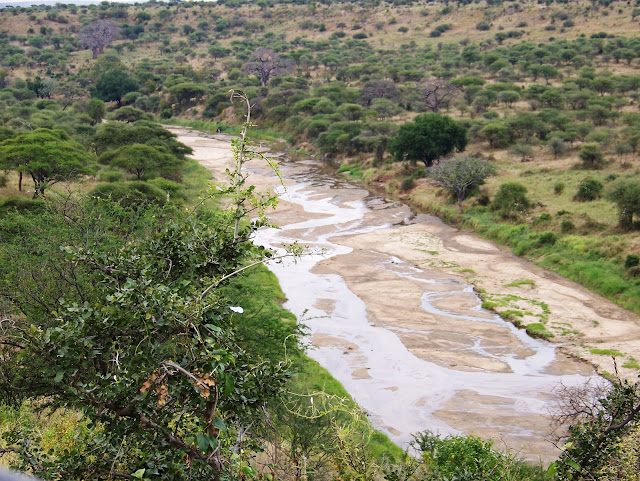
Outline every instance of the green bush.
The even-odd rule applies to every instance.
[[[638,266],[640,263],[640,257],[636,254],[630,254],[626,256],[626,257],[624,265],[625,269],[630,269],[630,268]]]
[[[603,183],[600,180],[588,177],[581,181],[578,187],[578,190],[574,197],[574,200],[579,201],[592,201],[597,199],[601,197],[602,191],[604,187]]]
[[[37,199],[32,199],[18,195],[14,195],[0,200],[0,212],[6,212],[12,210],[20,212],[32,211],[35,212],[43,210],[45,206],[44,201]]]
[[[563,193],[565,189],[565,183],[561,182],[558,182],[554,184],[554,193],[557,195],[559,195]]]
[[[123,172],[118,170],[105,169],[98,174],[98,181],[103,182],[111,183],[116,182],[121,182],[125,180],[125,176]]]
[[[503,218],[516,218],[529,211],[531,207],[531,203],[526,196],[527,191],[526,187],[521,184],[513,182],[500,185],[499,189],[494,198],[493,205],[493,209],[499,213]]]
[[[561,223],[561,232],[563,233],[567,233],[573,231],[574,227],[575,227],[573,223],[568,219],[563,219]]]
[[[184,188],[182,184],[175,182],[171,180],[160,177],[153,179],[147,182],[152,185],[161,189],[168,194],[169,194],[172,199],[180,199],[184,200],[185,198]]]
[[[95,187],[89,194],[96,199],[106,199],[108,198],[124,207],[130,207],[136,210],[148,204],[165,205],[167,198],[167,194],[160,188],[147,182],[141,181],[134,181],[130,182],[117,182],[106,184],[101,184]]]
[[[6,174],[0,174],[0,188],[3,188],[7,186],[8,182],[8,175]]]
[[[401,185],[401,190],[405,192],[412,189],[415,185],[415,181],[413,177],[410,176],[408,177],[403,178]]]

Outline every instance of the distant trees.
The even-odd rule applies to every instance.
[[[414,161],[422,161],[427,168],[431,167],[436,160],[451,153],[456,150],[460,152],[464,150],[467,144],[466,129],[447,116],[434,113],[418,115],[413,122],[409,122],[401,126],[397,136],[390,142],[389,149],[397,161],[407,160]]]
[[[105,47],[111,43],[120,30],[119,25],[114,21],[106,19],[102,19],[94,22],[89,25],[80,33],[79,38],[81,43],[92,51],[92,58],[95,59],[102,53]]]
[[[293,71],[293,64],[289,59],[283,58],[276,54],[273,50],[266,48],[259,48],[253,52],[245,67],[247,73],[256,75],[259,79],[262,86],[267,86],[270,80],[273,76],[280,75]]]
[[[438,182],[445,188],[456,195],[458,207],[458,213],[462,213],[462,203],[467,192],[477,186],[482,185],[487,177],[497,174],[494,166],[486,161],[468,156],[462,156],[450,159],[430,168],[428,174]]]

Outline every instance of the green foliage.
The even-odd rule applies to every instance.
[[[633,227],[633,220],[634,216],[640,215],[640,182],[629,179],[624,179],[617,182],[607,196],[609,200],[616,203],[618,211],[620,228],[629,229]]]
[[[131,182],[115,182],[104,184],[100,184],[93,189],[90,194],[93,198],[107,200],[120,204],[122,207],[135,209],[146,208],[149,204],[164,205],[167,199],[167,194],[162,189],[147,182],[139,181]]]
[[[583,201],[592,201],[598,199],[601,195],[604,185],[600,180],[594,178],[588,177],[582,180],[578,186],[578,190],[574,197],[574,200]]]
[[[125,145],[116,150],[109,151],[101,155],[98,159],[100,163],[124,169],[130,173],[136,175],[137,180],[142,180],[143,176],[148,178],[162,174],[172,176],[178,176],[182,163],[181,159],[171,154],[161,147],[143,144],[133,144]]]
[[[120,69],[113,69],[105,72],[98,80],[95,86],[95,97],[96,97],[106,102],[115,101],[119,105],[122,103],[122,98],[126,93],[134,91],[138,89],[138,84],[124,71]]]
[[[421,452],[426,474],[425,479],[454,479],[462,481],[489,481],[527,479],[543,479],[543,474],[540,466],[529,466],[524,462],[508,455],[502,453],[492,448],[493,442],[481,439],[475,436],[448,436],[443,438],[429,431],[425,431],[414,436],[413,447]]]
[[[623,444],[620,442],[637,428],[638,412],[640,404],[640,391],[638,385],[624,381],[616,380],[612,384],[610,389],[586,414],[578,418],[578,422],[569,427],[569,438],[560,457],[556,464],[557,471],[561,479],[573,480],[577,481],[582,480],[601,479],[616,475]]]
[[[581,146],[578,155],[583,162],[584,167],[591,169],[596,169],[600,167],[604,159],[602,152],[598,143],[586,143]]]
[[[432,177],[444,187],[450,191],[456,196],[458,204],[458,212],[462,214],[462,203],[468,191],[483,184],[486,178],[496,174],[496,170],[493,165],[483,160],[467,156],[460,156],[444,161],[429,169],[428,173]]]
[[[93,172],[91,165],[94,157],[79,144],[71,140],[67,133],[61,130],[43,129],[37,129],[30,132],[18,135],[2,142],[0,148],[4,158],[0,162],[0,167],[18,170],[28,173],[34,182],[34,196],[43,196],[47,187],[60,181],[77,179],[81,175]]]
[[[428,169],[436,160],[451,153],[456,150],[460,152],[464,150],[467,143],[466,130],[450,118],[439,114],[431,113],[415,117],[414,122],[409,122],[401,126],[396,137],[389,143],[389,150],[394,156],[397,161],[409,160],[414,162],[419,160],[423,162]]]
[[[493,200],[492,206],[502,217],[515,219],[526,213],[531,208],[531,203],[526,196],[527,189],[520,183],[509,183],[501,184]]]

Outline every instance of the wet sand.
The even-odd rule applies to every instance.
[[[366,191],[335,179],[309,177],[309,168],[318,168],[314,161],[283,165],[287,190],[271,219],[284,229],[262,233],[260,241],[274,246],[293,238],[311,248],[325,248],[330,254],[304,256],[296,265],[272,266],[290,300],[286,307],[299,316],[308,309],[306,324],[310,326],[314,357],[339,380],[369,414],[373,422],[401,444],[411,439],[409,433],[428,428],[447,434],[461,432],[494,438],[498,447],[506,446],[532,459],[552,460],[558,452],[546,439],[550,393],[559,382],[578,384],[594,373],[588,363],[575,361],[574,354],[612,372],[610,358],[589,354],[589,347],[618,349],[640,359],[638,318],[579,286],[543,270],[470,233],[454,229],[429,216],[414,217],[406,206],[371,196]],[[534,320],[544,319],[561,347],[532,339],[492,313],[482,310],[471,285],[497,296],[510,295],[509,301]],[[180,140],[194,148],[194,156],[220,180],[232,160],[228,138],[174,129]],[[254,160],[250,182],[261,188],[278,186],[278,179]]]

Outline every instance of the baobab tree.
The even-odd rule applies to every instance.
[[[462,88],[445,81],[429,81],[422,85],[421,94],[421,99],[433,113],[438,113],[441,108],[447,108],[456,97],[462,93]]]
[[[116,22],[106,19],[102,19],[91,23],[80,33],[80,39],[81,43],[92,50],[92,58],[95,59],[103,52],[105,46],[111,43],[120,30],[120,28]]]
[[[260,48],[254,51],[245,67],[248,74],[255,74],[260,80],[262,86],[267,86],[272,77],[278,75],[291,72],[294,66],[290,60],[279,56],[272,50],[267,48]]]

